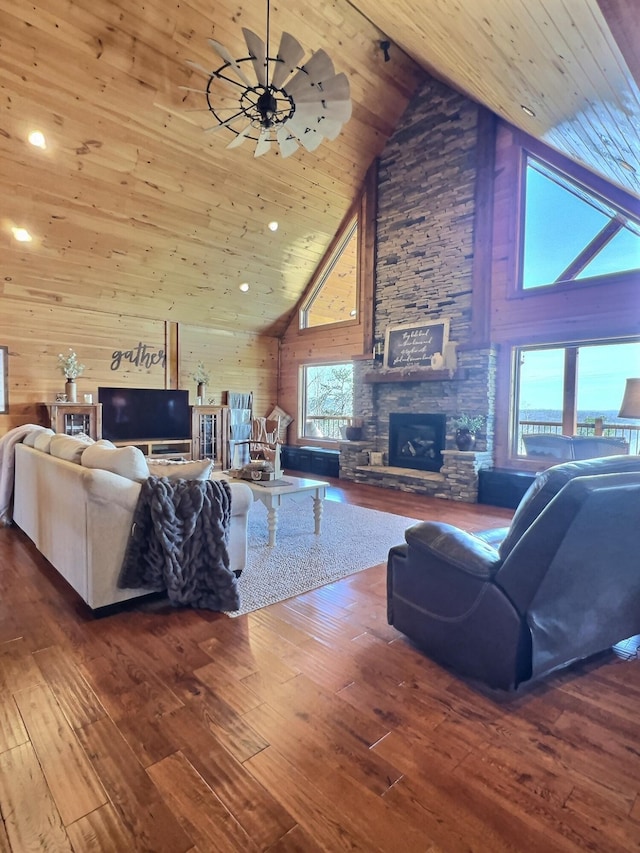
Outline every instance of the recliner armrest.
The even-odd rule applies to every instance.
[[[451,525],[440,522],[421,522],[405,530],[405,537],[410,553],[412,549],[428,557],[434,557],[441,563],[447,563],[468,574],[484,580],[490,580],[501,565],[501,561],[498,551],[489,544],[476,536]]]

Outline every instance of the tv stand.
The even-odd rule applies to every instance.
[[[120,441],[114,442],[118,447],[129,446],[134,446],[141,450],[145,456],[161,459],[179,459],[192,460],[192,443],[190,439],[184,440],[160,440],[138,441]]]

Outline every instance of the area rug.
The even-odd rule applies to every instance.
[[[322,533],[315,536],[312,500],[307,494],[285,500],[280,508],[276,545],[268,547],[267,512],[262,503],[256,502],[251,506],[248,525],[249,543],[247,565],[239,580],[241,607],[227,615],[235,617],[292,597],[386,561],[389,548],[404,542],[404,531],[418,520],[328,500],[323,501]]]

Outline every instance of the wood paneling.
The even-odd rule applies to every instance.
[[[80,402],[84,393],[92,393],[96,402],[98,386],[123,385],[158,388],[165,388],[165,367],[163,363],[150,364],[151,356],[157,357],[166,347],[165,325],[162,321],[143,320],[139,317],[86,311],[38,302],[27,304],[20,300],[2,298],[0,318],[0,339],[9,346],[9,414],[0,418],[0,433],[20,424],[31,422],[46,422],[45,412],[39,408],[38,403],[55,399],[55,392],[64,391],[64,378],[57,366],[57,354],[67,352],[69,347],[75,350],[79,360],[86,368],[77,382]],[[113,357],[116,351],[131,352],[130,358],[125,356],[119,361]],[[139,343],[146,347],[147,359],[143,350],[138,348]]]
[[[285,160],[272,152],[257,160],[248,146],[226,150],[230,135],[204,133],[212,123],[201,95],[178,87],[202,87],[204,77],[187,66],[188,58],[208,67],[218,62],[206,41],[212,35],[240,57],[246,53],[241,25],[265,34],[265,3],[253,0],[239,8],[229,0],[184,3],[107,0],[48,0],[43,4],[0,0],[3,39],[0,54],[3,113],[0,137],[3,269],[0,298],[80,310],[278,336],[284,332],[292,311],[360,189],[367,170],[385,145],[426,68],[520,127],[637,193],[640,183],[637,65],[633,51],[635,0],[584,0],[577,13],[571,0],[445,0],[429,3],[338,0],[327,5],[305,1],[271,11],[271,37],[275,44],[284,28],[300,40],[308,56],[322,47],[350,80],[354,114],[335,141],[323,143],[316,152],[299,151]],[[11,238],[11,226],[28,227],[34,242],[20,245]],[[46,151],[28,145],[27,134],[36,127],[45,133]],[[391,38],[390,61],[385,63],[379,41]],[[252,285],[249,299],[237,289],[244,280]],[[519,105],[532,106],[536,118],[526,118]],[[270,220],[280,221],[277,234],[266,229]]]
[[[140,3],[103,2],[97,7],[83,0],[52,1],[38,8],[1,1],[3,39],[0,55],[5,107],[0,145],[3,164],[0,193],[12,202],[3,211],[3,294],[28,301],[56,299],[66,306],[107,312],[115,302],[124,313],[232,330],[282,332],[290,312],[356,196],[367,169],[392,130],[421,74],[415,63],[398,53],[391,69],[376,48],[380,33],[343,0],[326,11],[312,7],[272,11],[270,36],[275,44],[286,24],[308,52],[324,48],[349,79],[354,102],[353,116],[335,142],[326,142],[313,154],[301,150],[286,160],[274,153],[255,160],[249,144],[235,151],[226,150],[231,134],[205,134],[202,128],[211,127],[203,95],[182,91],[179,86],[203,87],[204,76],[188,68],[187,59],[208,67],[218,62],[206,39],[214,36],[240,57],[246,54],[241,25],[265,33],[265,4],[258,0],[243,8],[241,21],[232,3],[180,5],[161,0],[151,11]],[[37,127],[44,132],[49,147],[43,152],[27,144],[28,132]],[[17,244],[10,236],[11,225],[28,227],[34,238],[32,244]],[[249,299],[237,289],[246,280],[253,287]],[[277,234],[266,229],[270,220],[280,221]]]
[[[64,391],[64,379],[57,366],[57,356],[72,347],[86,368],[77,383],[80,402],[84,393],[92,393],[96,402],[98,386],[120,386],[158,388],[171,387],[175,376],[175,387],[190,389],[191,403],[195,403],[196,387],[191,377],[199,359],[204,362],[212,376],[207,392],[219,402],[224,389],[254,391],[255,412],[266,415],[277,401],[278,342],[275,338],[211,328],[182,326],[132,315],[96,312],[34,302],[28,305],[20,300],[3,298],[0,316],[0,340],[9,347],[9,414],[0,416],[0,435],[11,428],[28,422],[47,423],[47,415],[39,403],[54,400],[56,391]],[[164,351],[169,355],[166,359],[160,357]]]
[[[391,37],[403,50],[442,79],[484,105],[499,116],[636,195],[640,195],[640,91],[638,87],[637,47],[633,53],[633,34],[639,32],[636,0],[586,0],[577,4],[572,0],[469,0],[422,4],[401,0],[392,4],[369,0],[356,0],[357,8]],[[534,112],[533,116],[525,115],[522,104]],[[626,161],[636,172],[627,170],[620,161]],[[609,29],[605,15],[611,19],[613,34]],[[615,39],[620,37],[622,52]],[[624,59],[630,53],[629,66]]]
[[[253,409],[256,416],[266,416],[277,402],[277,386],[279,341],[272,337],[193,326],[180,326],[180,387],[189,389],[191,402],[195,404],[196,386],[192,376],[198,362],[202,361],[211,378],[207,386],[207,397],[216,405],[227,401],[222,399],[224,391],[253,392]],[[249,292],[245,298],[252,299]]]

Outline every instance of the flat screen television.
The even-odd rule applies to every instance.
[[[98,399],[102,406],[102,437],[114,441],[175,440],[186,440],[191,438],[191,419],[187,390],[114,388],[98,387]]]

